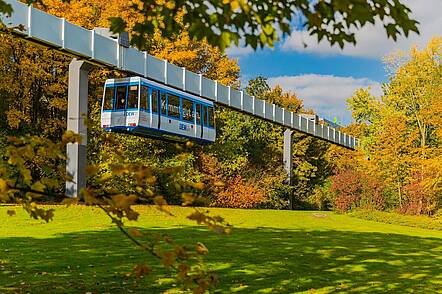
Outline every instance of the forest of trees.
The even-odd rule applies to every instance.
[[[300,133],[294,134],[293,149],[294,186],[283,183],[286,178],[282,163],[284,128],[220,107],[216,109],[217,140],[215,144],[204,146],[189,143],[180,145],[157,140],[104,132],[100,127],[100,105],[104,81],[108,78],[123,76],[119,72],[97,67],[90,73],[88,127],[88,187],[82,194],[84,202],[101,208],[129,239],[156,258],[167,268],[173,268],[179,281],[196,293],[202,293],[216,282],[216,278],[198,266],[208,249],[199,243],[192,247],[177,244],[167,236],[154,235],[143,244],[135,238],[144,235],[136,229],[124,229],[124,220],[137,220],[139,213],[131,206],[136,203],[155,204],[167,214],[166,204],[225,207],[287,209],[289,195],[293,193],[295,209],[318,209],[345,212],[359,208],[394,211],[410,214],[439,214],[442,207],[442,37],[435,37],[421,50],[411,48],[409,52],[385,57],[389,80],[383,86],[383,97],[372,97],[368,89],[359,89],[347,100],[355,121],[343,130],[361,139],[361,147],[356,151],[351,151]],[[277,30],[288,34],[294,10],[301,11],[307,20],[306,28],[320,39],[325,38],[332,44],[355,43],[355,36],[345,29],[354,26],[358,28],[381,17],[389,17],[394,23],[384,24],[387,35],[393,38],[417,30],[416,21],[409,18],[409,10],[399,2],[359,1],[351,6],[349,1],[320,1],[310,10],[305,0],[296,0],[284,9],[274,9],[257,1],[222,1],[209,19],[196,17],[207,1],[193,1],[202,4],[190,12],[185,1],[158,1],[152,10],[148,1],[114,0],[111,5],[104,1],[88,0],[63,1],[45,0],[43,6],[40,1],[32,1],[40,8],[88,29],[111,26],[117,30],[126,29],[132,38],[132,43],[154,55],[235,88],[243,87],[250,94],[298,113],[313,112],[303,106],[303,98],[268,85],[265,77],[255,77],[245,85],[240,84],[240,69],[236,61],[223,53],[222,48],[239,41],[239,32],[245,33],[246,44],[253,46],[272,46],[277,39]],[[54,51],[13,37],[6,31],[0,31],[0,67],[0,194],[0,201],[21,203],[31,217],[48,221],[53,218],[53,209],[41,208],[36,202],[70,204],[75,201],[63,199],[66,176],[66,144],[79,140],[77,135],[66,132],[67,92],[67,75],[70,58]],[[217,233],[230,233],[231,227],[220,217],[195,209],[188,218],[204,224]],[[134,271],[137,277],[150,273],[146,264],[138,264]],[[4,1],[0,0],[0,12],[9,10]],[[285,8],[287,1],[274,2]],[[204,27],[204,22],[210,22],[211,26]]]
[[[126,163],[141,163],[156,169],[151,189],[162,196],[170,204],[182,204],[180,182],[201,182],[198,191],[199,205],[227,207],[284,209],[288,207],[288,194],[295,194],[295,209],[329,209],[344,211],[357,207],[363,207],[417,214],[435,214],[440,207],[442,196],[442,156],[440,150],[442,142],[441,38],[434,38],[423,51],[412,49],[409,53],[386,57],[390,81],[384,85],[381,99],[371,96],[368,89],[360,89],[348,100],[355,122],[345,130],[361,139],[362,147],[355,153],[299,133],[294,135],[294,185],[290,187],[283,183],[286,176],[282,166],[283,128],[264,121],[218,107],[217,112],[217,142],[209,146],[188,146],[184,157],[181,147],[171,143],[119,134],[107,134],[99,128],[101,92],[105,78],[122,76],[117,72],[95,68],[90,77],[88,161],[99,168],[88,180],[88,185],[104,193],[139,194],[130,177],[111,177],[111,166],[120,155]],[[0,145],[2,155],[6,153],[7,137],[33,134],[55,142],[59,141],[66,128],[67,86],[67,70],[70,59],[53,51],[36,46],[3,33],[0,48],[0,63],[5,72],[0,76]],[[193,41],[185,26],[181,25],[179,32],[165,38],[158,29],[147,46],[150,53],[230,86],[239,88],[239,67],[236,60],[231,59],[206,41]],[[111,7],[99,1],[75,1],[69,4],[53,0],[45,2],[47,11],[88,28],[109,26],[109,16],[119,16],[126,20],[129,30],[139,19],[139,15],[127,13],[129,4],[125,1],[116,1]],[[244,85],[248,93],[298,113],[311,111],[303,107],[302,98],[293,93],[286,93],[280,87],[270,88],[263,77],[257,77]],[[36,167],[31,169],[33,179],[42,179],[51,195],[63,195],[64,183],[64,160],[54,160],[56,167],[49,171],[38,167],[40,158],[36,157],[30,164]],[[56,196],[46,196],[45,200],[60,201]],[[176,23],[182,23],[182,14],[177,14]],[[171,176],[166,171],[172,168],[176,171]]]

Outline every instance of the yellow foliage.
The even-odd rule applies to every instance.
[[[79,198],[65,198],[61,203],[62,205],[66,205],[68,208],[70,205],[77,204],[79,200]]]
[[[239,74],[239,67],[236,60],[230,59],[217,48],[210,46],[206,40],[198,42],[190,39],[188,34],[184,29],[172,40],[163,39],[158,31],[153,37],[153,45],[150,53],[160,58],[165,59],[176,65],[184,67],[191,71],[202,74],[211,79],[216,80],[225,85],[230,85],[235,87],[239,86],[238,82]]]
[[[197,253],[201,255],[204,255],[208,253],[209,251],[205,245],[203,243],[199,242],[195,245]]]
[[[434,213],[440,204],[442,197],[442,171],[441,158],[442,138],[442,73],[441,69],[442,51],[442,37],[434,37],[422,51],[414,47],[407,54],[403,52],[388,56],[385,60],[390,74],[390,82],[385,84],[384,93],[380,101],[373,97],[363,90],[359,90],[349,101],[356,118],[369,123],[360,126],[360,132],[362,139],[362,148],[359,157],[366,160],[359,160],[354,164],[360,169],[383,179],[389,190],[396,197],[395,201],[402,211],[417,213]]]
[[[203,190],[205,188],[205,184],[201,182],[197,182],[199,183],[191,183],[191,186],[196,189],[201,190]]]
[[[112,196],[112,199],[114,206],[115,207],[119,209],[127,209],[132,205],[136,203],[137,198],[135,195],[131,195],[125,196],[127,195],[115,195],[117,196]]]
[[[1,178],[0,179],[0,194],[5,194],[8,190],[8,186],[6,180],[5,180]]]
[[[38,192],[43,192],[46,187],[46,186],[39,181],[36,182],[31,185],[31,189]]]

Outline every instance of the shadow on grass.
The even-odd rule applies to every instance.
[[[236,291],[243,293],[290,293],[315,289],[322,293],[351,292],[377,293],[382,292],[404,293],[409,292],[436,292],[442,288],[442,245],[440,239],[391,234],[338,231],[299,231],[264,228],[258,229],[235,229],[232,236],[219,236],[196,226],[164,230],[178,241],[185,243],[201,241],[211,250],[206,260],[217,272],[221,280],[216,292],[229,293]],[[165,272],[161,267],[154,266],[154,273],[140,282],[124,276],[135,264],[143,261],[155,266],[158,261],[147,258],[116,230],[70,233],[47,239],[23,238],[0,238],[0,292],[37,293],[84,293],[88,291],[96,293],[126,293],[130,292],[147,293],[158,293],[172,287],[168,279],[159,279]]]

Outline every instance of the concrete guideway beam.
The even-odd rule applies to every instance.
[[[67,146],[67,156],[66,171],[68,176],[73,178],[66,180],[66,195],[72,198],[80,196],[81,189],[86,187],[87,146],[87,127],[85,123],[88,111],[88,75],[92,65],[83,61],[73,59],[69,66],[68,104],[67,119],[67,130],[75,132],[81,136],[81,141],[77,143],[69,143]]]

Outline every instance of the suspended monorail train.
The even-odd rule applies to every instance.
[[[214,142],[216,136],[214,110],[213,102],[159,83],[139,77],[129,77],[131,78],[111,79],[106,80],[104,90],[101,115],[101,127],[108,131],[127,133],[147,137],[153,137],[176,141],[194,140],[203,143]]]

